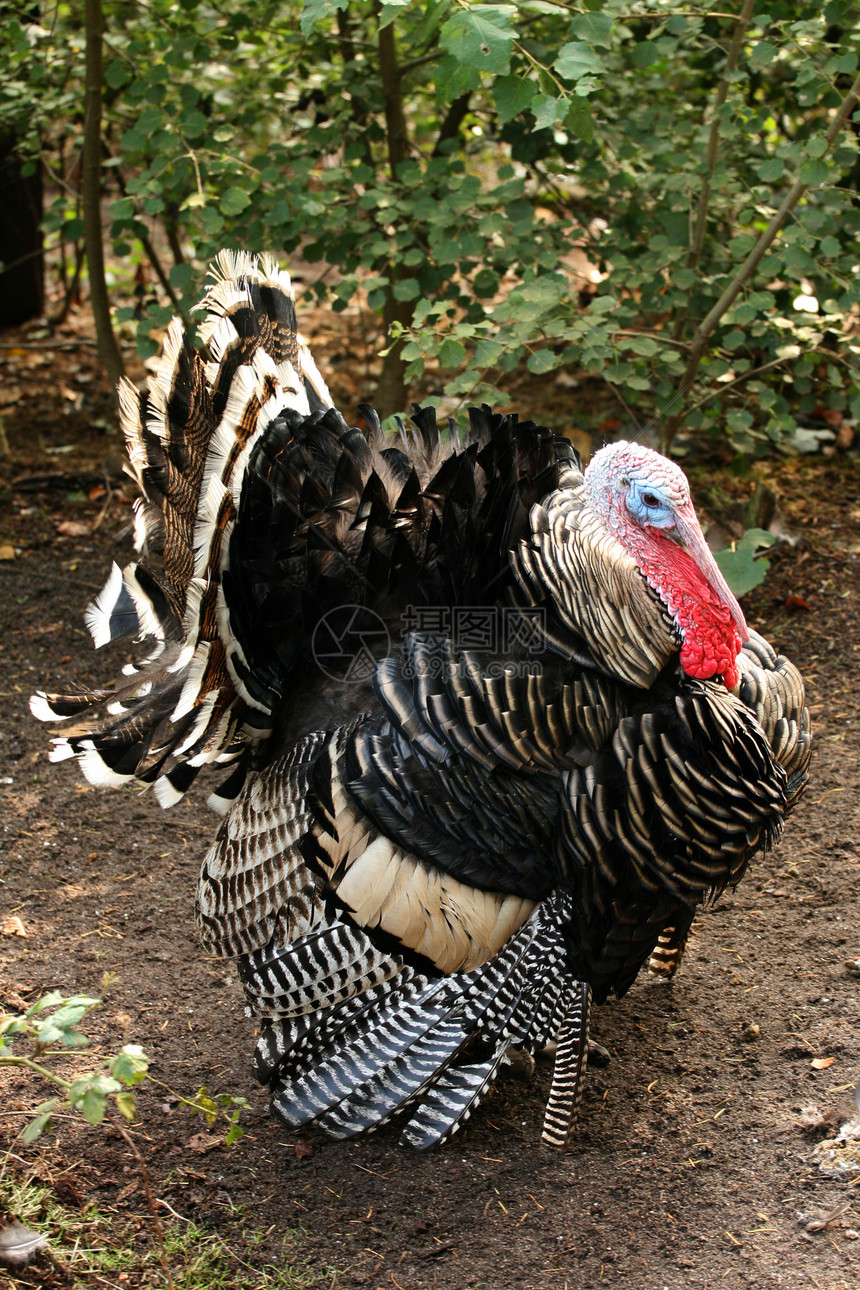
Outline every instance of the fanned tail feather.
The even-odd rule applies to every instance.
[[[507,556],[511,536],[526,531],[529,507],[551,488],[575,454],[568,443],[534,424],[473,408],[464,445],[454,427],[441,432],[432,409],[418,409],[396,439],[385,440],[377,414],[364,404],[365,433],[348,426],[336,409],[297,327],[291,280],[269,257],[222,251],[201,304],[198,350],[177,318],[169,325],[147,394],[125,381],[119,387],[120,420],[129,452],[127,470],[143,494],[135,505],[135,539],[139,558],[121,570],[116,565],[85,617],[96,647],[129,637],[150,643],[147,657],[127,669],[136,679],[111,691],[33,696],[32,711],[43,721],[77,719],[56,741],[54,758],[76,757],[92,783],[153,785],[162,806],[178,802],[205,764],[258,761],[309,659],[314,628],[328,611],[342,608],[399,613],[420,588],[422,603],[494,603],[511,577]],[[209,801],[224,810],[242,786],[239,768]]]
[[[128,472],[143,493],[135,507],[135,540],[142,561],[113,567],[103,590],[87,610],[86,621],[96,647],[131,636],[153,643],[149,657],[128,669],[135,677],[112,690],[89,691],[78,695],[35,695],[30,706],[35,716],[48,721],[77,719],[55,742],[54,760],[76,756],[88,780],[99,785],[152,784],[162,806],[179,801],[205,763],[246,762],[246,746],[267,734],[272,722],[249,720],[247,694],[240,694],[230,668],[229,620],[221,605],[221,578],[243,476],[253,443],[285,409],[302,415],[331,406],[331,398],[296,327],[294,300],[289,277],[269,259],[223,252],[214,266],[214,280],[200,306],[206,315],[199,331],[206,352],[200,354],[175,318],[166,333],[160,358],[145,395],[125,380],[119,387],[120,419],[128,449]],[[241,788],[242,774],[236,774],[209,799],[225,809]]]

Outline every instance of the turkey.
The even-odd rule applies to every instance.
[[[419,1149],[445,1140],[464,1122],[513,1052],[558,1045],[543,1134],[550,1146],[567,1142],[581,1095],[590,1002],[626,992],[645,963],[671,976],[701,903],[739,882],[752,855],[774,843],[806,783],[811,738],[799,672],[748,627],[702,536],[684,475],[673,463],[634,443],[601,448],[584,473],[569,442],[530,422],[473,408],[465,432],[420,408],[392,440],[366,405],[361,430],[343,421],[298,331],[289,277],[268,259],[222,252],[202,304],[201,352],[173,321],[147,394],[123,384],[119,404],[132,475],[143,494],[136,505],[137,562],[114,569],[86,616],[96,647],[133,634],[149,651],[108,690],[33,697],[35,716],[65,723],[51,758],[75,758],[93,785],[150,784],[163,807],[179,801],[204,766],[227,769],[210,800],[225,816],[201,867],[196,915],[208,951],[235,960],[257,1031],[256,1076],[271,1089],[273,1112],[292,1128],[315,1122],[332,1137],[349,1137],[403,1115],[402,1142]]]

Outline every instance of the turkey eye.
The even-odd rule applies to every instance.
[[[652,493],[645,493],[643,496],[643,500],[646,506],[651,507],[656,507],[660,505],[660,500]]]

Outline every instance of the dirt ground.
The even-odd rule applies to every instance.
[[[813,1147],[854,1115],[854,1087],[860,1080],[860,999],[858,907],[860,644],[854,630],[860,610],[860,465],[856,456],[790,460],[769,471],[797,545],[777,548],[766,584],[744,602],[750,619],[805,671],[817,737],[810,786],[777,851],[758,859],[738,891],[701,915],[682,971],[672,985],[641,979],[626,998],[597,1010],[592,1033],[611,1053],[610,1065],[589,1071],[579,1127],[568,1154],[550,1154],[538,1145],[550,1070],[541,1063],[533,1081],[507,1075],[462,1132],[441,1150],[418,1158],[398,1148],[396,1128],[345,1146],[308,1134],[298,1140],[272,1121],[250,1071],[252,1035],[230,964],[208,960],[197,945],[192,916],[198,862],[216,826],[201,798],[164,813],[150,797],[89,789],[73,764],[48,765],[48,732],[27,715],[27,697],[34,688],[103,683],[118,664],[92,651],[81,616],[112,560],[129,558],[128,483],[122,496],[112,406],[92,348],[57,349],[0,349],[0,406],[12,455],[5,460],[0,527],[0,662],[3,707],[0,762],[0,1004],[14,1012],[49,990],[99,994],[106,971],[112,980],[90,1026],[94,1048],[67,1061],[69,1071],[127,1041],[144,1045],[154,1076],[183,1098],[207,1089],[251,1098],[245,1136],[227,1148],[221,1126],[209,1133],[163,1087],[143,1087],[135,1134],[161,1218],[221,1233],[247,1269],[234,1284],[253,1287],[265,1259],[282,1259],[285,1235],[297,1264],[324,1285],[392,1290],[472,1290],[481,1287],[771,1290],[850,1290],[860,1284],[860,1189],[819,1171]],[[154,1238],[139,1169],[127,1145],[111,1127],[82,1129],[66,1118],[38,1145],[25,1148],[15,1136],[48,1090],[36,1079],[0,1073],[0,1158],[7,1175],[39,1178],[85,1216],[92,1201],[113,1217],[114,1234],[131,1234],[143,1257]],[[41,1259],[16,1279],[0,1271],[0,1285],[57,1286],[74,1284],[62,1262]],[[164,1283],[156,1263],[145,1270],[77,1281],[125,1288]],[[750,493],[753,481],[719,478],[738,497]],[[265,1234],[252,1248],[242,1243],[251,1228]]]

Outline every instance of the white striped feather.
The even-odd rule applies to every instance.
[[[173,711],[170,715],[170,720],[174,723],[191,711],[197,701],[208,661],[211,645],[207,640],[198,643],[193,655],[187,666],[186,673],[180,696]]]
[[[306,340],[299,334],[298,338],[299,348],[299,368],[302,378],[310,384],[315,391],[319,399],[328,407],[334,406],[331,394],[316,365]]]
[[[172,390],[175,373],[184,341],[184,329],[181,319],[174,317],[166,329],[162,342],[162,347],[155,369],[148,382],[149,394],[146,428],[160,439],[166,446],[170,440],[170,429],[168,423],[168,403]]]
[[[49,703],[47,694],[40,690],[31,696],[29,702],[29,709],[33,717],[42,722],[53,722],[69,720],[71,716],[62,716],[55,712]],[[61,760],[71,755],[71,751],[62,758],[50,758],[54,760]]]
[[[89,783],[95,787],[120,787],[129,783],[133,776],[129,774],[119,774],[108,767],[95,747],[92,740],[84,740],[79,743],[74,754],[77,758],[82,772]]]
[[[149,462],[142,437],[140,419],[141,411],[138,390],[127,378],[123,377],[118,386],[119,423],[125,440],[128,461],[124,469],[143,491],[143,470]]]
[[[101,648],[112,640],[110,625],[111,616],[122,595],[123,587],[123,573],[117,563],[113,561],[110,573],[102,589],[87,607],[84,617],[85,623],[93,641],[95,648]]]
[[[137,564],[128,564],[123,571],[123,582],[135,605],[140,630],[139,639],[150,637],[162,643],[162,647],[150,656],[146,661],[153,661],[162,651],[165,638],[164,627],[156,612],[151,599],[137,580]]]

